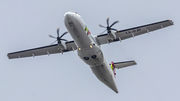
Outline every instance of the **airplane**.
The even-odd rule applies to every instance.
[[[111,27],[113,26],[119,22],[120,21],[115,21],[110,26],[108,17],[106,21],[107,25],[108,26],[104,26],[100,24],[99,25],[99,26],[106,29],[104,32],[96,36],[92,36],[90,31],[87,27],[80,15],[76,12],[71,11],[64,13],[64,23],[68,31],[68,32],[63,33],[60,37],[59,32],[59,27],[57,30],[57,37],[55,37],[51,35],[48,36],[56,39],[54,43],[57,42],[57,44],[53,44],[42,47],[31,49],[16,52],[8,53],[7,55],[9,59],[32,57],[43,55],[48,55],[58,53],[64,53],[77,50],[77,53],[80,59],[86,63],[91,69],[94,75],[103,83],[115,92],[118,93],[118,91],[115,80],[116,72],[115,74],[115,69],[120,69],[125,67],[132,66],[137,64],[134,60],[121,62],[111,62],[109,65],[108,63],[104,57],[103,53],[101,49],[101,45],[105,44],[109,44],[115,42],[120,42],[126,39],[130,38],[147,33],[170,26],[174,24],[172,20],[166,20],[154,23],[136,27],[123,30],[118,30]],[[65,39],[61,38],[66,34],[69,33],[73,39],[73,41],[69,41]]]

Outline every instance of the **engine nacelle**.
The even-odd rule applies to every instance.
[[[62,42],[58,44],[59,48],[62,50],[66,50],[67,49],[66,44],[65,42]]]
[[[111,33],[108,33],[109,38],[112,40],[117,38],[115,33],[117,33],[115,31],[111,31]]]

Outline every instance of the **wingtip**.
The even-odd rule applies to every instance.
[[[137,63],[138,62],[134,61],[135,65],[137,65]]]
[[[134,62],[134,65],[137,65],[137,62],[134,60],[131,61]]]
[[[172,23],[173,26],[174,24],[174,23],[171,19],[167,20],[171,23]]]

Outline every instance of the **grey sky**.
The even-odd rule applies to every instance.
[[[0,56],[0,101],[67,101],[71,100],[80,101],[101,101],[99,100],[108,101],[171,101],[179,101],[180,89],[180,67],[179,61],[180,59],[180,50],[179,46],[180,40],[180,23],[179,0],[112,0],[108,1],[100,0],[91,0],[87,1],[77,0],[69,1],[71,0],[45,0],[1,0],[0,3],[0,45],[1,49]],[[175,25],[170,27],[133,38],[107,45],[102,46],[105,57],[108,62],[115,61],[137,60],[137,66],[117,70],[117,76],[116,80],[119,93],[117,94],[102,83],[95,77],[89,67],[79,59],[76,52],[71,52],[64,54],[59,54],[48,56],[42,56],[33,58],[29,58],[10,60],[6,56],[8,52],[16,51],[48,45],[55,40],[48,37],[48,34],[56,35],[56,30],[59,26],[61,34],[66,31],[64,24],[63,17],[64,13],[71,10],[77,11],[81,15],[92,34],[96,35],[105,30],[97,26],[100,23],[104,25],[107,17],[110,17],[110,22],[117,20],[120,22],[114,28],[124,29],[169,19],[173,20]],[[64,37],[69,40],[73,39],[68,35]]]

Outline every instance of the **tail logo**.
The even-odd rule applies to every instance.
[[[114,76],[115,78],[116,76],[115,69],[114,62],[111,62],[111,69],[113,70]]]

